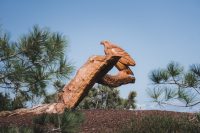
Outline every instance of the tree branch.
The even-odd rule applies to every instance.
[[[23,52],[20,52],[16,53],[7,57],[0,57],[0,62],[3,61],[7,60],[16,56],[22,53]]]

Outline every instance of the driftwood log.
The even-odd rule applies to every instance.
[[[15,115],[19,115],[27,113],[37,114],[48,113],[61,113],[63,112],[65,108],[72,109],[76,107],[88,93],[95,83],[106,85],[110,87],[117,87],[124,84],[133,83],[135,82],[135,78],[128,75],[124,72],[123,71],[119,71],[119,73],[115,75],[111,75],[107,74],[113,67],[118,61],[121,57],[119,56],[111,56],[105,55],[107,56],[94,56],[90,57],[86,63],[78,70],[75,76],[69,83],[65,85],[62,92],[58,94],[59,98],[59,99],[58,103],[45,104],[39,105],[30,109],[19,109],[11,112],[7,111],[5,112],[1,112],[0,115],[8,116]]]

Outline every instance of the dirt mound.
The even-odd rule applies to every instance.
[[[142,117],[146,115],[152,115],[150,114],[159,115],[172,115],[176,117],[181,115],[188,114],[188,113],[171,112],[167,111],[141,111],[121,110],[83,110],[80,112],[83,112],[85,119],[84,123],[81,126],[81,133],[89,133],[108,132],[116,132],[120,130],[124,127],[131,126],[131,120],[135,117],[141,118]],[[33,123],[32,120],[34,116],[26,114],[27,115],[16,116],[4,117],[0,117],[0,126],[7,126],[11,125],[24,126],[32,126]]]

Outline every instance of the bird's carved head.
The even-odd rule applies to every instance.
[[[105,46],[109,45],[110,42],[106,40],[103,41],[102,40],[100,44]]]

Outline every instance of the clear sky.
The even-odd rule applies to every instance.
[[[127,85],[120,87],[121,96],[126,98],[130,90],[134,90],[138,93],[137,102],[142,108],[152,109],[152,105],[146,91],[150,83],[148,76],[151,70],[164,67],[171,61],[176,61],[178,62],[187,68],[192,64],[200,63],[200,0],[15,0],[1,0],[0,5],[0,23],[4,29],[9,32],[12,40],[16,40],[20,36],[26,33],[31,29],[33,25],[37,24],[42,27],[49,27],[53,31],[57,31],[66,36],[69,41],[70,48],[67,54],[68,58],[73,62],[77,69],[83,65],[90,55],[103,55],[103,47],[99,44],[101,40],[109,40],[125,49],[136,61],[137,65],[132,70],[134,71],[136,79],[136,83],[131,85]]]

